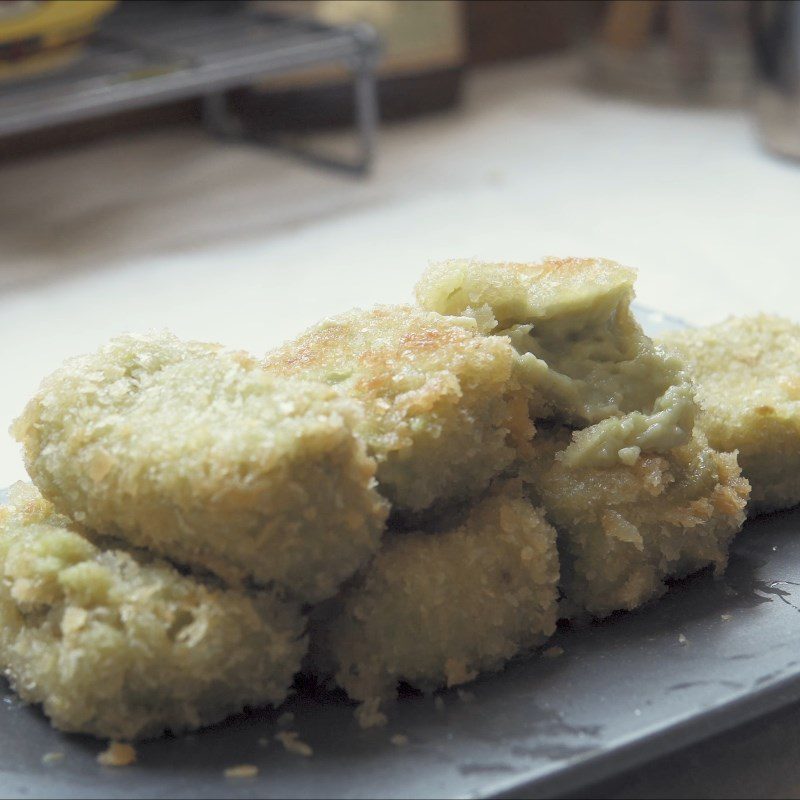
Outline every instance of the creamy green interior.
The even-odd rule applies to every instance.
[[[607,467],[621,462],[629,464],[635,462],[641,452],[664,453],[689,441],[693,429],[696,410],[693,391],[690,384],[683,382],[670,387],[655,403],[651,414],[635,411],[622,416],[611,417],[574,434],[573,441],[560,455],[562,461],[569,467]]]
[[[555,415],[572,424],[585,425],[637,411],[649,414],[654,411],[658,400],[670,386],[681,380],[681,362],[655,346],[641,331],[630,310],[630,292],[597,297],[592,305],[573,309],[561,316],[515,325],[495,333],[509,336],[520,357],[519,368],[523,380],[542,394]]]
[[[529,391],[530,414],[534,418],[552,418],[580,430],[562,457],[573,466],[606,466],[616,463],[633,463],[641,452],[664,452],[686,443],[691,435],[696,408],[693,393],[681,359],[654,344],[643,332],[632,312],[634,272],[608,261],[567,260],[563,262],[546,261],[539,265],[514,265],[450,262],[433,268],[416,289],[422,304],[445,314],[466,313],[474,317],[480,330],[487,334],[508,336],[517,354],[516,367],[519,380]]]

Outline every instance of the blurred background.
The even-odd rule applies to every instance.
[[[4,365],[0,415],[4,430],[43,376],[71,354],[88,351],[119,331],[169,327],[179,334],[262,352],[322,317],[356,305],[409,301],[415,279],[430,260],[451,257],[528,260],[548,254],[606,256],[639,268],[639,303],[696,324],[758,309],[797,316],[800,177],[798,5],[794,2],[437,0],[251,0],[219,2],[0,0],[0,343]],[[24,475],[17,450],[4,432],[0,441],[0,485]]]

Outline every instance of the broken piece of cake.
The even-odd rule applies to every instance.
[[[530,390],[531,417],[554,417],[577,428],[630,414],[629,430],[620,431],[618,423],[609,424],[618,440],[628,438],[627,446],[637,446],[636,436],[649,428],[657,432],[668,417],[672,431],[679,429],[683,442],[687,441],[693,424],[694,406],[681,362],[658,347],[644,334],[631,309],[635,271],[605,259],[549,258],[537,263],[488,263],[458,259],[432,265],[419,281],[414,292],[421,307],[447,315],[472,315],[485,333],[509,337],[518,355],[516,365],[521,382]],[[667,449],[674,443],[671,433],[661,442],[651,432],[650,446]],[[654,424],[651,415],[661,420]]]
[[[697,397],[701,410],[698,421],[712,446],[721,450],[737,450],[743,473],[751,483],[752,493],[748,513],[755,513],[787,508],[800,503],[800,326],[778,316],[759,315],[751,317],[731,318],[717,325],[665,334],[661,340],[664,345],[675,350],[686,362],[696,386]]]
[[[266,356],[265,368],[270,374],[323,381],[360,402],[365,412],[355,426],[378,463],[377,474],[380,489],[399,511],[422,512],[436,505],[466,500],[484,490],[492,479],[509,466],[534,433],[528,417],[525,396],[517,382],[513,370],[514,352],[506,338],[482,336],[473,318],[446,317],[409,306],[382,306],[369,310],[355,310],[324,321]]]
[[[733,453],[719,453],[709,447],[702,432],[696,431],[690,441],[665,453],[635,453],[628,463],[618,463],[613,466],[579,462],[567,457],[573,432],[561,426],[538,430],[535,447],[536,456],[524,464],[520,473],[529,482],[534,503],[541,505],[558,532],[562,574],[561,587],[565,597],[562,616],[586,613],[599,618],[617,610],[633,609],[665,592],[665,578],[685,576],[710,564],[719,572],[726,567],[729,544],[742,525],[749,489]]]
[[[470,314],[489,336],[509,337],[517,355],[515,364],[520,383],[530,390],[529,411],[543,433],[533,441],[533,458],[521,453],[518,464],[521,476],[532,484],[534,502],[541,505],[558,531],[563,574],[562,589],[567,597],[562,611],[602,616],[619,609],[631,609],[663,592],[663,579],[696,570],[711,563],[724,566],[729,542],[742,523],[747,484],[740,478],[735,456],[713,452],[701,436],[693,436],[697,409],[693,388],[682,360],[651,341],[643,332],[632,311],[634,271],[605,259],[549,259],[533,264],[452,261],[431,266],[415,288],[419,304],[444,314]]]
[[[216,345],[182,341],[169,334],[118,337],[94,354],[72,359],[45,380],[12,430],[23,446],[29,475],[42,493],[56,508],[89,529],[117,537],[188,566],[208,570],[235,584],[249,579],[260,585],[278,584],[301,600],[312,603],[333,595],[341,584],[377,551],[389,507],[375,489],[375,465],[352,430],[360,423],[361,408],[326,385],[271,377],[248,354],[226,351]]]
[[[11,491],[8,504],[0,509],[0,666],[23,701],[40,704],[55,727],[112,739],[131,740],[192,729],[219,721],[250,706],[276,705],[284,700],[307,647],[299,604],[285,601],[273,593],[225,590],[217,581],[205,581],[179,574],[172,566],[141,551],[97,548],[30,485],[18,483]]]
[[[500,669],[512,656],[542,644],[555,629],[559,569],[554,530],[529,500],[520,481],[513,480],[495,486],[460,518],[444,518],[434,530],[388,534],[381,552],[340,600],[339,611],[328,621],[323,643],[337,680],[352,698],[362,701],[361,718],[364,724],[380,721],[378,705],[393,696],[400,680],[424,691],[463,684],[482,672]]]

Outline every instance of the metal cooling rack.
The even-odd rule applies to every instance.
[[[372,160],[377,123],[375,68],[380,47],[373,29],[365,25],[339,27],[261,12],[236,3],[197,2],[187,3],[123,3],[103,23],[78,60],[59,72],[0,86],[0,135],[18,134],[50,126],[191,97],[202,98],[204,123],[215,133],[227,136],[243,136],[239,121],[226,109],[225,92],[262,78],[322,65],[344,65],[353,78],[360,155],[353,164],[339,165],[366,171]]]

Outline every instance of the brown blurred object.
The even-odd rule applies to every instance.
[[[578,6],[586,5],[582,2],[565,2],[561,0],[463,0],[468,46],[468,64],[476,65],[521,58],[550,52],[564,48],[570,43],[572,22]]]
[[[629,0],[625,2],[614,0],[609,5],[600,35],[603,40],[610,46],[625,50],[635,50],[644,44],[652,27],[653,21],[659,5],[660,0]]]
[[[730,105],[741,105],[746,100],[753,69],[747,26],[748,3],[743,0],[613,0],[593,6],[594,18],[590,21],[586,15],[588,34],[585,49],[587,79],[596,88],[649,101]]]
[[[401,119],[453,107],[460,99],[466,56],[466,43],[462,3],[457,0],[286,0],[250,0],[251,9],[315,19],[329,24],[367,23],[375,29],[382,42],[383,52],[378,67],[378,91],[380,115],[383,120]],[[354,114],[353,94],[343,68],[328,67],[268,80],[234,93],[231,104],[256,136],[281,131],[336,127],[351,124]]]

